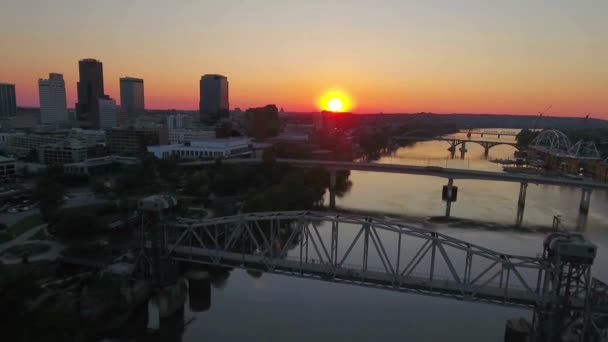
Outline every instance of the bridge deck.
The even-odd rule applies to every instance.
[[[462,179],[483,180],[524,183],[548,185],[567,186],[582,188],[608,190],[608,183],[601,183],[568,179],[546,177],[531,175],[459,169],[438,167],[434,166],[422,166],[391,164],[368,163],[316,160],[291,159],[275,159],[279,163],[285,163],[297,167],[319,167],[336,170],[349,170],[373,172],[408,174],[421,175],[455,179]],[[228,163],[257,164],[262,163],[261,159],[249,158],[251,159],[228,159],[222,160],[222,163]],[[216,161],[194,161],[182,163],[181,166],[206,166],[215,165]]]

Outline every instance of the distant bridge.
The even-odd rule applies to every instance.
[[[481,145],[484,149],[484,157],[487,159],[489,155],[489,150],[493,147],[500,145],[507,145],[512,146],[518,150],[522,149],[516,142],[508,141],[492,141],[484,140],[462,139],[447,137],[429,137],[419,136],[403,135],[405,136],[391,137],[391,144],[395,141],[427,141],[431,140],[438,141],[444,141],[448,142],[450,146],[447,151],[450,151],[451,157],[454,160],[457,148],[460,144],[461,159],[464,159],[466,152],[466,143],[475,143]]]
[[[581,229],[589,210],[592,189],[608,190],[608,184],[563,178],[544,177],[535,175],[494,172],[447,168],[432,166],[420,166],[393,164],[351,162],[301,159],[279,159],[275,162],[283,163],[296,167],[308,168],[319,167],[330,171],[330,208],[335,209],[336,171],[358,171],[408,174],[439,177],[448,179],[448,188],[452,188],[454,179],[465,179],[509,182],[520,183],[520,189],[515,226],[520,227],[523,223],[525,204],[528,184],[567,186],[576,187],[582,189],[581,201],[579,207],[579,218],[578,223]],[[260,164],[264,162],[260,159],[250,158],[248,159],[223,159],[220,163],[233,164]],[[180,163],[185,167],[195,167],[215,165],[216,161],[200,160]],[[450,217],[451,207],[451,200],[446,200],[446,217]]]
[[[492,136],[496,136],[500,139],[501,136],[516,137],[518,133],[514,133],[510,131],[485,130],[462,130],[458,133],[463,133],[469,135],[467,136],[475,135],[479,135],[484,138],[484,135]]]
[[[524,308],[535,309],[535,336],[540,341],[557,341],[562,334],[575,332],[581,336],[580,341],[606,335],[602,323],[608,310],[607,285],[590,277],[590,262],[568,261],[553,254],[547,245],[542,257],[519,256],[495,251],[425,229],[392,220],[324,212],[299,211],[254,213],[196,221],[181,221],[163,222],[163,234],[154,233],[155,237],[164,236],[162,246],[158,246],[160,240],[148,242],[148,247],[157,246],[165,257],[181,262],[231,267],[426,295]],[[142,228],[155,231],[161,226],[154,226],[155,219],[149,219],[150,224]]]

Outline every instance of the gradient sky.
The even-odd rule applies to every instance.
[[[16,83],[19,106],[38,106],[37,80],[53,72],[64,73],[70,108],[75,102],[79,58],[96,58],[103,62],[106,93],[119,100],[119,76],[143,77],[147,108],[198,109],[198,81],[203,73],[221,73],[229,77],[231,106],[244,108],[274,103],[288,111],[317,111],[316,99],[329,89],[343,89],[355,100],[355,112],[533,113],[553,104],[550,115],[582,115],[591,112],[593,117],[608,117],[608,0],[532,0],[444,0],[407,1],[403,0],[175,0],[2,0],[0,7],[0,82]]]

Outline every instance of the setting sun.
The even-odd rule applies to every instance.
[[[347,112],[352,110],[354,106],[353,102],[349,96],[344,91],[338,90],[333,90],[325,92],[318,100],[318,105],[320,109],[329,111],[334,112]]]
[[[343,106],[343,104],[341,100],[336,98],[330,99],[327,105],[328,109],[334,112],[338,112],[342,110]]]

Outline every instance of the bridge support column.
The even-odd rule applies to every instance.
[[[334,170],[330,170],[330,184],[329,188],[330,200],[329,206],[332,210],[336,208],[335,187],[336,189],[336,171]]]
[[[464,140],[461,145],[460,151],[461,153],[461,159],[465,159],[465,155],[467,151],[466,147],[466,143]]]
[[[486,146],[488,145],[484,146],[484,159],[486,159],[487,160],[489,156],[489,154],[490,146]]]
[[[451,213],[451,204],[452,202],[450,198],[447,198],[446,202],[446,206],[445,217],[448,218],[450,217]],[[453,183],[453,179],[451,178],[449,178],[448,183],[448,192],[451,193],[452,191]]]
[[[589,211],[591,196],[591,189],[583,189],[582,192],[581,200],[579,208],[579,214],[583,215],[587,215]]]
[[[449,140],[450,147],[448,149],[450,152],[451,159],[453,159],[455,158],[456,150],[456,141],[454,140],[450,141]]]
[[[523,223],[523,219],[525,207],[526,196],[528,184],[526,183],[521,183],[520,185],[520,189],[518,202],[518,206],[516,222],[516,227],[522,227]]]
[[[591,189],[583,189],[582,192],[581,199],[579,207],[579,216],[577,220],[577,230],[581,231],[585,229],[590,205],[591,195]]]

